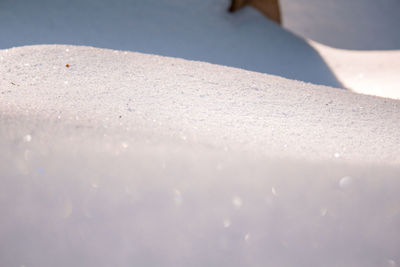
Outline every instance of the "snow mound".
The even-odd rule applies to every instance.
[[[54,45],[21,47],[0,51],[0,148],[0,215],[0,266],[395,266],[398,262],[400,208],[399,204],[399,101],[360,95],[334,88],[308,84],[279,77],[205,63],[144,54],[84,47]]]
[[[344,0],[327,1],[315,0],[281,0],[283,15],[283,19],[285,27],[302,36],[327,45],[342,49],[361,50],[389,50],[400,49],[400,36],[397,31],[400,25],[400,17],[398,14],[400,10],[400,2],[396,0],[386,0],[382,1],[368,0],[354,0],[350,1]]]
[[[1,51],[1,83],[3,104],[1,108],[5,114],[28,111],[29,117],[33,113],[52,121],[59,117],[71,119],[78,118],[92,120],[97,127],[120,126],[128,131],[149,131],[171,137],[176,137],[216,146],[237,146],[241,148],[266,154],[316,159],[331,159],[337,152],[345,160],[399,163],[399,134],[398,130],[400,103],[396,101],[360,95],[338,89],[314,85],[273,76],[210,64],[136,53],[106,50],[87,47],[61,46],[32,46]]]
[[[0,4],[0,35],[8,38],[0,38],[0,49],[33,44],[60,44],[81,45],[154,54],[202,61],[282,76],[287,78],[337,87],[343,87],[316,51],[305,41],[268,20],[253,8],[246,8],[235,14],[226,12],[231,0],[187,0],[183,1],[171,0],[160,1],[146,0],[96,0],[82,0],[78,1],[64,0],[39,0],[35,1],[25,0],[17,1],[6,1]]]

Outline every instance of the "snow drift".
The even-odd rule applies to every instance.
[[[18,0],[0,3],[0,35],[8,38],[0,38],[0,48],[37,44],[59,44],[86,45],[104,48],[133,51],[203,61],[277,75],[292,79],[337,87],[343,87],[316,51],[305,41],[268,20],[256,10],[247,8],[234,15],[227,13],[230,0],[205,0],[201,2],[193,0],[180,1],[172,0],[164,1],[134,0],[103,1],[83,0],[77,1],[63,0],[41,1]]]
[[[130,52],[71,46],[29,46],[0,51],[0,124],[0,171],[1,175],[0,200],[0,266],[303,266],[395,266],[398,262],[400,208],[399,185],[399,101],[360,95],[338,89],[289,80],[279,77],[205,63]]]

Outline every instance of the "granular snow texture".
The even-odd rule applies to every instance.
[[[275,156],[280,155],[313,159],[332,159],[337,152],[342,160],[399,163],[400,117],[400,101],[360,95],[338,89],[297,82],[274,76],[209,64],[135,53],[69,46],[32,46],[1,51],[1,76],[2,116],[24,114],[28,110],[27,116],[37,116],[50,123],[57,123],[59,117],[70,123],[83,123],[78,120],[91,120],[90,125],[102,128],[120,126],[126,134],[148,132],[163,136],[180,138],[192,142],[220,147],[231,146]]]
[[[360,95],[334,88],[314,85],[259,73],[204,63],[137,53],[71,46],[29,46],[0,51],[0,216],[0,266],[370,266],[396,266],[400,261],[398,250],[400,243],[399,147],[400,101]]]

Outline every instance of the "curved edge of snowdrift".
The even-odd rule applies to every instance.
[[[220,147],[234,147],[253,152],[275,156],[288,156],[312,159],[334,159],[340,156],[340,160],[399,163],[398,129],[400,105],[398,101],[356,94],[338,89],[295,81],[275,76],[205,63],[145,54],[86,47],[55,45],[42,45],[0,50],[0,70],[3,74],[0,81],[3,101],[0,107],[4,114],[27,110],[50,120],[56,120],[60,116],[73,121],[77,118],[86,118],[99,127],[110,125],[121,126],[127,131],[143,132],[188,139],[185,141]]]

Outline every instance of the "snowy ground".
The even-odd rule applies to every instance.
[[[146,126],[155,134],[186,139],[192,137],[199,142],[222,148],[226,145],[233,145],[239,149],[259,152],[266,155],[325,160],[334,158],[335,153],[339,153],[341,159],[353,161],[366,161],[399,164],[400,160],[398,141],[400,137],[398,130],[400,119],[398,115],[400,105],[398,101],[355,94],[341,89],[313,85],[269,75],[203,63],[127,52],[70,46],[32,46],[1,51],[2,93],[2,108],[5,115],[17,111],[23,115],[26,108],[29,112],[26,116],[33,116],[32,112],[47,117],[68,117],[100,121],[101,126],[136,128],[145,122],[151,124]]]
[[[3,266],[235,266],[273,265],[278,266],[395,266],[398,261],[400,208],[399,185],[399,101],[360,95],[339,89],[308,84],[278,77],[204,63],[134,53],[73,46],[32,46],[1,51],[1,127],[0,131],[2,188],[0,211],[2,215],[0,261]]]
[[[203,61],[277,75],[296,80],[337,87],[345,87],[357,92],[395,98],[399,98],[400,71],[396,62],[400,62],[400,38],[398,32],[400,25],[400,3],[396,0],[375,1],[371,0],[338,1],[296,0],[281,0],[285,30],[267,20],[259,13],[251,8],[246,8],[233,15],[226,12],[229,0],[180,1],[176,0],[160,1],[134,0],[100,1],[89,0],[73,1],[67,0],[35,0],[15,0],[0,2],[0,49],[33,44],[72,44],[141,52]],[[340,49],[335,51],[320,45],[313,45],[319,43]],[[311,43],[301,38],[312,39]]]
[[[388,266],[399,266],[400,230],[400,164],[400,104],[398,100],[364,95],[333,87],[349,86],[362,67],[366,78],[381,86],[378,69],[388,70],[392,84],[396,84],[396,51],[380,51],[376,49],[398,49],[396,38],[388,33],[385,40],[367,47],[353,46],[369,34],[350,39],[323,39],[324,31],[312,28],[304,18],[301,29],[284,17],[288,27],[308,38],[319,34],[318,42],[339,47],[335,49],[310,41],[306,41],[264,19],[250,8],[231,16],[225,12],[228,1],[163,1],[43,1],[0,1],[0,22],[0,48],[14,48],[0,50],[0,266]],[[282,2],[284,11],[299,15],[295,6],[287,0]],[[374,91],[389,97],[396,97],[396,85],[385,91]],[[378,54],[387,57],[377,69],[372,67]],[[15,46],[61,42],[69,45]],[[365,64],[354,69],[355,61],[360,55]],[[308,12],[323,10],[323,3],[316,4]],[[389,17],[380,24],[388,26],[397,20]],[[387,0],[384,6],[396,7],[398,2]],[[206,61],[220,65],[163,56],[159,55]],[[88,45],[117,49],[111,50],[75,45]],[[342,49],[375,49],[371,51],[351,51]],[[355,18],[363,24],[361,12]]]
[[[277,75],[298,80],[338,87],[342,87],[320,56],[307,42],[266,19],[254,9],[246,9],[234,16],[226,11],[230,0],[207,0],[200,3],[194,0],[183,1],[177,0],[160,1],[138,0],[99,1],[83,0],[76,2],[65,0],[55,0],[39,5],[34,1],[17,0],[3,3],[0,9],[0,34],[8,38],[0,38],[0,49],[32,44],[64,44],[83,45],[148,53],[203,61]]]
[[[284,23],[285,27],[303,37],[310,39],[328,46],[340,49],[353,50],[367,50],[371,51],[400,50],[400,37],[398,30],[400,23],[400,18],[398,15],[400,8],[400,3],[396,0],[384,0],[380,1],[368,0],[354,0],[350,1],[344,0],[327,1],[313,0],[280,0],[282,7]]]
[[[356,92],[360,93],[400,99],[400,35],[398,31],[400,24],[400,2],[396,0],[375,1],[371,0],[355,0],[349,1],[345,0],[329,1],[307,0],[281,0],[285,27],[300,36],[307,38],[309,43],[321,56],[343,86]]]
[[[362,94],[367,94],[396,99],[400,99],[400,50],[388,51],[356,51],[336,49],[319,44],[312,41],[309,41],[317,50],[325,60],[345,87]]]

